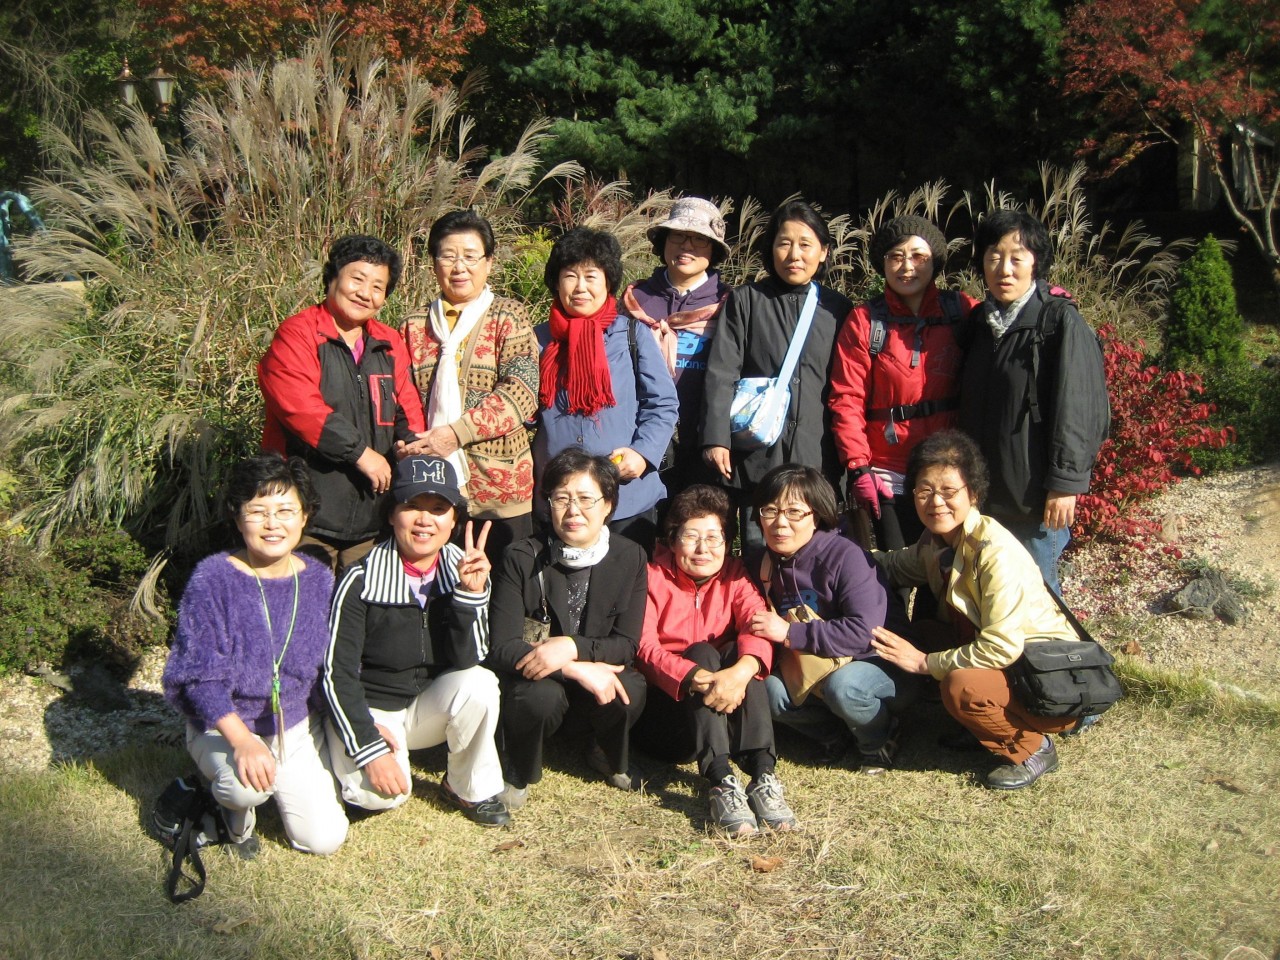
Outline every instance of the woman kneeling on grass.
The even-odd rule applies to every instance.
[[[345,801],[372,811],[393,808],[407,801],[412,789],[408,751],[448,743],[447,773],[440,786],[441,799],[481,826],[503,826],[510,817],[499,797],[502,781],[495,739],[499,702],[497,678],[480,664],[489,647],[485,611],[489,598],[489,561],[484,551],[490,525],[486,522],[476,538],[470,520],[465,523],[464,549],[450,541],[467,508],[452,465],[444,458],[413,456],[398,462],[392,487],[391,536],[377,544],[364,560],[343,575],[333,599],[332,636],[325,667],[325,691],[331,711],[330,751]]]
[[[294,551],[319,503],[303,459],[264,454],[244,460],[233,470],[226,495],[226,511],[242,537],[244,548],[207,557],[196,568],[182,596],[175,639],[162,677],[166,697],[187,719],[187,747],[220,806],[236,850],[247,860],[258,852],[255,808],[274,795],[289,842],[304,853],[331,854],[344,842],[348,826],[325,751],[320,677],[328,638],[327,613],[334,578],[325,564]]]
[[[774,720],[792,727],[825,744],[830,761],[842,758],[850,734],[856,743],[862,773],[881,774],[894,763],[898,741],[898,714],[915,698],[919,686],[915,679],[880,657],[871,645],[873,629],[888,625],[901,632],[909,628],[902,604],[865,550],[835,530],[839,518],[834,490],[817,468],[787,463],[767,472],[755,490],[755,504],[766,549],[752,553],[747,568],[760,579],[769,608],[754,615],[750,632],[780,644],[773,672],[765,681]]]
[[[758,833],[758,822],[781,832],[796,827],[796,819],[783,798],[783,787],[774,772],[776,757],[772,724],[764,681],[773,659],[773,643],[750,632],[751,619],[766,606],[739,559],[726,556],[733,536],[732,507],[723,489],[697,484],[677,495],[669,504],[665,523],[668,548],[660,548],[648,570],[648,604],[636,663],[651,685],[647,706],[633,734],[639,749],[674,763],[696,757],[700,773],[712,784],[709,796],[712,820],[718,830],[734,837]],[[730,768],[731,757],[753,779],[745,792]]]
[[[876,556],[897,586],[927,585],[944,603],[953,642],[950,648],[926,654],[901,636],[886,629],[875,630],[874,648],[884,659],[913,674],[930,674],[940,681],[942,701],[948,712],[971,732],[985,748],[1006,762],[988,773],[985,784],[992,789],[1019,790],[1059,767],[1054,744],[1047,733],[1070,731],[1081,723],[1075,718],[1045,718],[1032,715],[1017,701],[1002,670],[1020,658],[1025,643],[1047,640],[1075,640],[1078,636],[1051,596],[1038,566],[1023,545],[1005,528],[979,511],[988,489],[988,470],[975,442],[965,433],[948,429],[928,438],[912,451],[906,482],[928,534],[912,547]]]

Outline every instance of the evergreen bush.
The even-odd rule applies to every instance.
[[[1178,281],[1172,293],[1165,337],[1166,363],[1171,369],[1221,370],[1241,364],[1243,354],[1244,324],[1237,307],[1231,269],[1217,240],[1210,234],[1201,241],[1194,253],[1180,268]]]

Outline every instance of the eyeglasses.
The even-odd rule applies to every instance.
[[[687,244],[696,249],[710,248],[711,244],[711,239],[697,234],[671,231],[667,234],[667,242],[680,246]]]
[[[433,256],[434,261],[438,264],[450,268],[460,262],[467,268],[471,269],[477,266],[483,260],[488,258],[484,256],[473,254],[460,255],[452,254],[442,254]]]
[[[703,544],[710,550],[715,550],[724,546],[726,541],[720,534],[713,534],[702,536],[692,533],[685,533],[678,536],[679,542],[685,546],[691,548],[696,548],[699,544]]]
[[[571,496],[567,494],[557,494],[547,498],[551,506],[559,511],[567,510],[570,505],[576,506],[581,512],[592,508],[605,499],[603,495],[594,497],[586,496]]]
[[[800,508],[792,507],[781,510],[773,505],[758,508],[758,515],[761,519],[769,521],[776,519],[780,514],[787,520],[791,522],[798,522],[813,514],[813,509],[805,510]]]
[[[921,503],[928,503],[936,496],[941,498],[946,504],[954,501],[960,493],[968,488],[963,484],[962,487],[937,489],[926,487],[915,487],[913,493],[916,500]]]
[[[896,268],[902,267],[909,259],[913,266],[920,268],[931,262],[933,258],[931,253],[917,252],[907,255],[900,251],[885,254],[884,261],[886,265]]]
[[[270,518],[282,523],[291,523],[302,515],[301,509],[290,507],[284,507],[272,512],[257,510],[241,513],[242,522],[253,525],[259,525],[264,523]]]

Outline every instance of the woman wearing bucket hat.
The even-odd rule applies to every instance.
[[[871,239],[870,256],[874,267],[885,279],[885,293],[857,306],[839,333],[832,368],[831,410],[836,443],[842,460],[850,471],[850,497],[871,519],[878,548],[890,551],[914,543],[923,530],[911,496],[903,496],[903,482],[909,453],[925,437],[955,424],[958,406],[959,375],[963,357],[961,330],[977,300],[962,291],[938,290],[937,282],[947,259],[947,240],[941,231],[924,217],[905,214],[883,224]]]
[[[679,415],[673,460],[663,471],[663,481],[673,495],[694,483],[715,481],[715,475],[702,459],[700,431],[705,373],[718,317],[729,293],[716,268],[731,252],[725,240],[725,223],[716,204],[702,198],[688,197],[676,200],[665,220],[649,228],[647,234],[661,263],[648,279],[628,286],[621,297],[627,314],[652,329],[677,388]]]

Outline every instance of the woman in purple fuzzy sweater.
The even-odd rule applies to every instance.
[[[226,497],[226,510],[243,538],[244,549],[212,555],[197,565],[181,600],[177,631],[163,676],[164,695],[187,719],[187,747],[223,811],[227,826],[241,856],[250,860],[258,851],[255,808],[274,795],[289,842],[304,853],[331,854],[345,841],[347,822],[325,750],[321,672],[328,641],[327,617],[334,580],[327,566],[294,551],[319,503],[303,460],[264,453],[241,462],[233,472]]]

